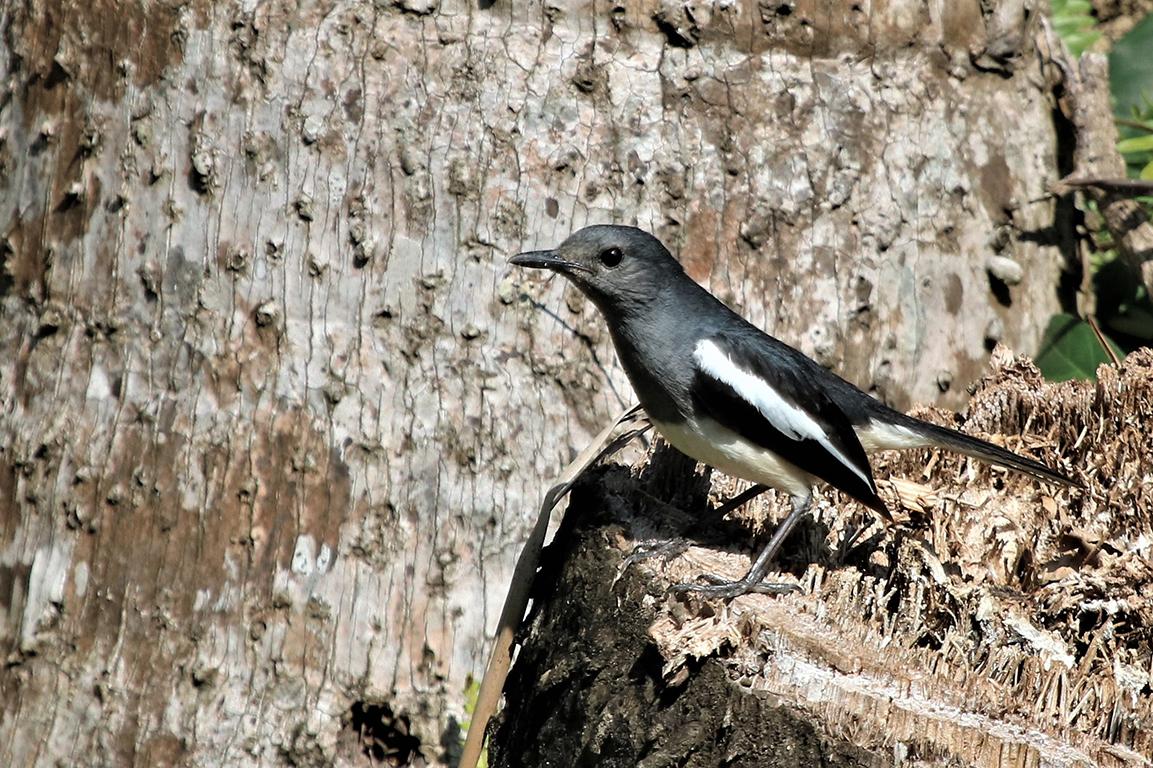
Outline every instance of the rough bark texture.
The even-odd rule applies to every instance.
[[[479,672],[506,578],[545,480],[631,395],[592,308],[563,286],[506,271],[509,253],[555,242],[586,222],[625,221],[653,229],[683,256],[691,273],[752,318],[893,401],[959,399],[997,338],[1030,350],[1056,303],[1063,233],[1045,186],[1058,177],[1058,135],[1031,35],[1036,10],[1028,3],[638,3],[620,7],[448,2],[96,2],[27,0],[0,5],[0,649],[0,764],[27,765],[90,759],[115,764],[326,764],[338,761],[446,762],[456,747],[467,677]],[[1022,281],[992,282],[986,272],[991,254],[1015,260]]]
[[[502,723],[490,750],[490,764],[504,766],[599,766],[605,768],[636,768],[640,766],[759,766],[770,767],[875,765],[881,762],[865,751],[820,732],[804,713],[781,706],[776,696],[755,693],[734,696],[728,670],[718,659],[692,660],[678,680],[670,684],[662,674],[663,661],[649,635],[653,605],[662,603],[664,586],[637,568],[620,575],[621,552],[609,542],[620,534],[614,490],[630,484],[626,473],[616,470],[612,478],[596,472],[574,492],[569,515],[550,549],[536,585],[537,611],[507,687],[508,695]]]
[[[1153,352],[1132,354],[1121,372],[1103,369],[1100,382],[1046,386],[1025,359],[1011,360],[976,394],[964,426],[979,433],[1025,434],[1006,442],[1071,471],[1088,485],[1085,493],[1052,488],[950,455],[908,454],[877,463],[883,494],[898,513],[888,531],[858,504],[829,493],[814,522],[791,539],[781,580],[797,582],[805,591],[775,598],[753,594],[725,603],[670,596],[666,587],[709,571],[737,578],[749,564],[750,537],[737,522],[709,519],[708,478],[686,471],[679,456],[660,451],[634,475],[617,466],[590,477],[574,494],[563,544],[554,545],[507,694],[508,705],[493,736],[496,766],[836,765],[1109,766],[1147,765],[1153,754],[1153,572],[1149,567],[1153,529],[1153,493],[1147,457],[1153,452]],[[619,573],[624,554],[638,541],[687,535],[697,543],[667,560],[647,559]],[[755,504],[745,522],[783,513],[787,499]],[[728,481],[715,488],[722,499],[736,489]]]

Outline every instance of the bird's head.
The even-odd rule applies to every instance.
[[[681,265],[655,237],[635,227],[611,225],[597,225],[584,228],[574,233],[555,249],[522,253],[513,257],[509,263],[524,267],[548,269],[561,274],[571,281],[604,312],[626,314],[649,303],[684,272]]]

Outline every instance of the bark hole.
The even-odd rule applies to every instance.
[[[421,754],[421,740],[411,733],[410,720],[405,714],[395,714],[388,705],[359,701],[352,704],[345,728],[354,735],[361,752],[370,759],[372,765],[382,764],[400,766],[412,764],[414,758]]]

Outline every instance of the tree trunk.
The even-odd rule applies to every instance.
[[[546,554],[533,607],[490,751],[492,766],[527,768],[558,765],[606,768],[670,765],[692,768],[814,765],[1029,766],[1145,765],[1153,755],[1153,637],[1153,574],[1147,565],[1153,533],[1153,488],[1146,477],[1153,444],[1153,352],[1132,354],[1122,372],[1103,368],[1100,386],[1079,382],[1046,387],[1028,362],[1010,362],[974,399],[966,430],[1014,436],[1009,445],[1075,471],[1089,485],[1085,492],[1054,488],[950,455],[905,455],[878,463],[881,493],[898,512],[896,523],[883,530],[864,507],[831,493],[807,528],[791,537],[777,580],[799,584],[803,591],[778,597],[747,595],[725,603],[669,594],[668,586],[711,572],[737,579],[756,552],[746,528],[709,518],[708,477],[692,475],[672,452],[658,452],[637,475],[616,466],[587,477],[574,493],[563,531]],[[622,560],[636,541],[685,538],[704,543],[627,567]],[[754,504],[752,519],[785,514],[788,498]],[[717,488],[720,498],[736,490],[731,481]]]
[[[0,639],[7,665],[1,678],[0,764],[23,765],[91,759],[117,765],[378,762],[445,764],[454,758],[469,677],[479,673],[511,567],[544,483],[631,395],[596,313],[571,289],[505,269],[510,253],[555,243],[586,222],[629,222],[654,230],[683,258],[691,274],[760,324],[900,405],[914,399],[957,403],[997,338],[1029,351],[1053,310],[1066,233],[1044,189],[1057,175],[1058,143],[1041,59],[1029,41],[1035,13],[1017,3],[761,4],[572,6],[403,0],[392,3],[96,3],[24,0],[0,6],[0,350]]]

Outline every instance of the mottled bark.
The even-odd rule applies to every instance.
[[[778,597],[749,595],[724,603],[671,595],[666,588],[709,572],[736,579],[757,551],[748,528],[768,516],[781,518],[789,499],[755,502],[738,521],[719,521],[706,510],[735,490],[733,482],[717,483],[711,499],[707,476],[694,476],[669,452],[658,453],[635,475],[618,466],[591,476],[574,493],[562,542],[550,548],[491,751],[496,766],[716,766],[813,765],[1030,766],[1143,765],[1153,756],[1153,635],[1153,571],[1148,567],[1153,531],[1153,494],[1146,457],[1153,451],[1153,353],[1132,354],[1121,372],[1103,369],[1100,382],[1046,386],[1030,363],[1012,360],[976,395],[964,427],[979,433],[1003,434],[1010,448],[1031,451],[1086,482],[1085,492],[1056,488],[954,456],[917,452],[878,461],[881,493],[897,512],[895,522],[883,527],[875,514],[836,494],[825,494],[814,520],[790,539],[777,581],[795,582],[802,591]],[[686,536],[693,546],[626,567],[623,559],[635,542]]]
[[[447,2],[96,2],[29,0],[0,6],[0,605],[1,763],[18,765],[90,759],[116,765],[325,763],[374,759],[437,763],[452,759],[468,676],[479,672],[510,568],[545,482],[631,394],[593,309],[566,286],[505,270],[509,253],[556,242],[585,222],[628,221],[654,230],[682,255],[690,272],[754,320],[892,400],[959,400],[997,338],[1030,350],[1056,303],[1063,231],[1045,187],[1058,176],[1058,142],[1027,3],[641,3],[620,7]],[[1021,282],[991,282],[985,270],[995,254],[1017,263]]]

